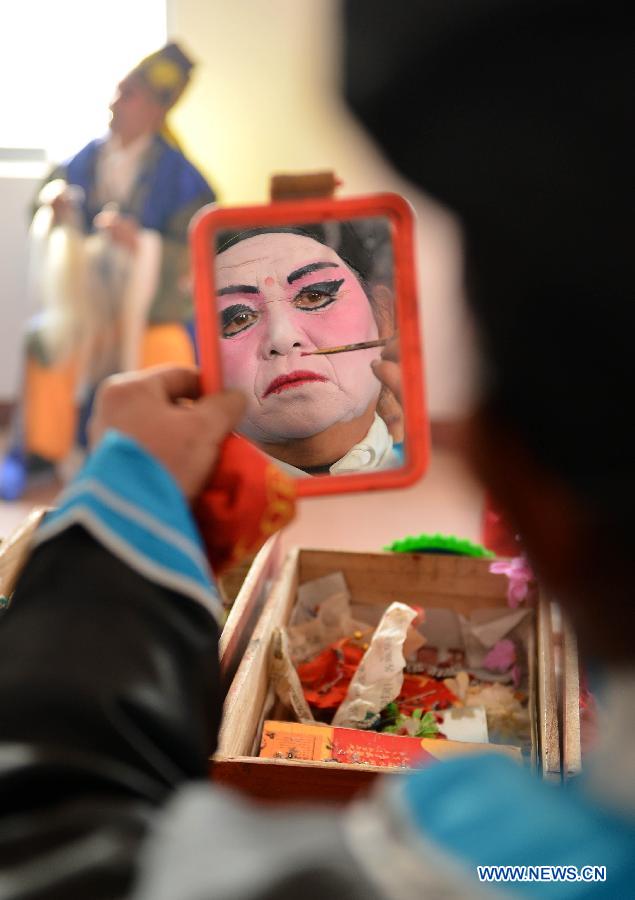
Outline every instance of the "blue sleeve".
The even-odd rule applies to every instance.
[[[63,162],[62,165],[67,172],[70,183],[82,185],[86,184],[100,146],[105,142],[105,138],[99,138],[91,141],[75,154]]]
[[[184,495],[168,471],[132,439],[112,429],[106,434],[77,477],[61,495],[58,507],[47,515],[36,535],[36,546],[75,524],[81,524],[107,549],[147,579],[199,601],[221,622],[222,607],[204,551],[202,542]]]
[[[165,236],[186,243],[189,223],[193,215],[202,207],[215,199],[214,193],[201,173],[183,155],[180,151],[166,145],[161,139],[157,139],[157,145],[161,150],[156,166],[145,174],[149,181],[146,199],[141,216],[141,221],[144,227],[155,229]]]
[[[99,149],[103,144],[105,139],[101,138],[90,142],[76,154],[63,162],[60,166],[55,167],[45,181],[49,181],[55,178],[63,178],[70,184],[80,187],[84,194],[81,206],[84,218],[84,227],[87,232],[92,229],[92,220],[98,209],[89,208],[89,199],[94,185],[96,161]]]
[[[543,782],[509,760],[491,756],[462,758],[432,766],[401,781],[393,796],[394,805],[405,819],[412,834],[423,843],[434,847],[468,877],[478,881],[477,866],[558,866],[565,867],[606,866],[606,882],[578,881],[573,872],[568,873],[569,880],[554,882],[523,880],[512,883],[487,883],[490,890],[521,897],[579,898],[614,898],[631,896],[635,882],[635,823],[603,808],[600,802],[584,793],[581,783],[568,788]]]

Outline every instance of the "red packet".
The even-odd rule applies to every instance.
[[[203,538],[211,567],[216,575],[237,564],[244,558],[257,552],[267,539],[293,519],[295,512],[295,482],[284,473],[267,457],[251,444],[233,433],[224,442],[219,460],[210,483],[200,497],[195,509],[195,517]]]
[[[444,759],[477,753],[491,753],[505,755],[521,764],[522,758],[520,748],[498,744],[486,744],[410,737],[344,728],[273,721],[264,721],[260,757],[274,759],[284,759],[404,768],[418,768]]]

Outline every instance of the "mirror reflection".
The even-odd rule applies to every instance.
[[[402,419],[397,399],[377,378],[370,363],[394,351],[395,316],[393,282],[393,254],[390,223],[384,216],[361,219],[223,231],[216,236],[215,273],[224,385],[242,390],[248,398],[246,415],[238,430],[293,475],[300,477],[385,470],[401,465]]]

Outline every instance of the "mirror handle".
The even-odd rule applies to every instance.
[[[333,171],[323,171],[308,173],[282,174],[272,175],[270,181],[270,196],[271,202],[316,198],[332,198],[336,190],[342,183],[336,176]]]

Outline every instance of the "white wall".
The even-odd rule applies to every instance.
[[[271,172],[334,169],[345,185],[340,194],[395,190],[408,196],[417,210],[421,307],[424,331],[428,398],[431,415],[437,418],[452,418],[461,407],[470,373],[460,323],[459,247],[456,227],[450,217],[407,184],[402,183],[339,101],[340,49],[339,8],[337,0],[167,0],[169,36],[182,42],[199,64],[190,87],[173,116],[175,128],[186,137],[185,146],[218,189],[225,204],[266,201]]]
[[[15,397],[18,387],[23,329],[26,320],[34,312],[28,308],[26,294],[28,210],[42,175],[42,166],[38,164],[23,164],[7,162],[0,164],[0,402],[11,400]]]
[[[452,418],[461,408],[470,371],[460,325],[459,244],[453,219],[397,177],[339,101],[339,12],[337,0],[167,0],[168,35],[181,41],[199,63],[194,80],[172,118],[190,156],[205,170],[226,204],[265,201],[271,172],[334,169],[344,182],[341,194],[396,190],[408,196],[417,210],[421,312],[424,334],[428,402],[433,418]],[[14,397],[19,378],[19,345],[26,314],[24,289],[26,260],[25,210],[33,193],[37,178],[9,174],[2,169],[0,181],[0,402]]]

